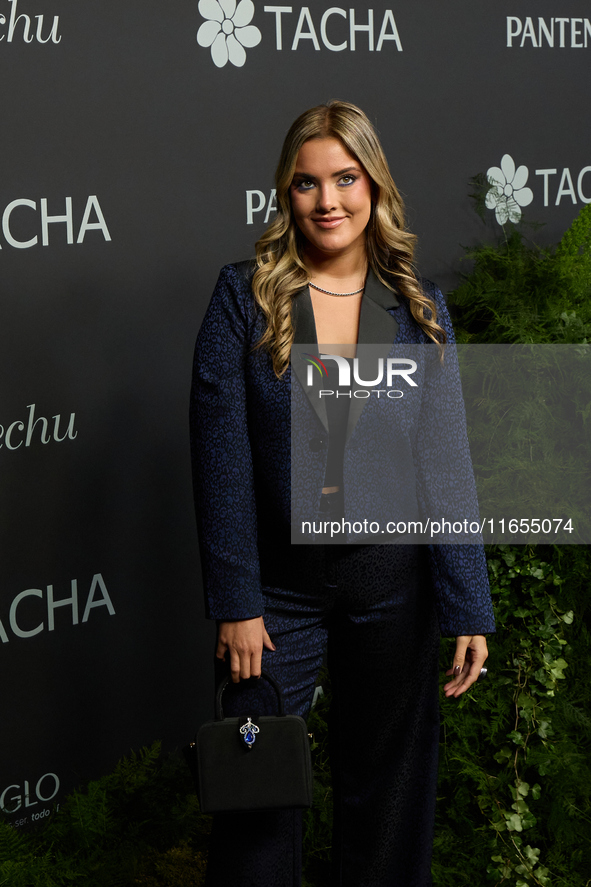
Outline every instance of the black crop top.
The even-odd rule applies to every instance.
[[[338,387],[338,366],[335,360],[326,361],[328,376],[325,387],[335,393],[325,397],[328,425],[329,441],[327,462],[324,483],[325,487],[336,486],[343,487],[343,466],[344,450],[349,412],[350,400],[352,395],[351,386]],[[346,358],[350,365],[352,368],[352,358]]]

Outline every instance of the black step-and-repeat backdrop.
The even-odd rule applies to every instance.
[[[259,0],[0,0],[0,305],[0,443],[1,497],[0,646],[2,682],[2,754],[0,758],[0,805],[15,823],[35,822],[78,781],[103,773],[120,755],[160,737],[168,748],[181,745],[210,713],[214,627],[204,623],[188,454],[188,399],[193,342],[221,264],[251,256],[254,242],[274,212],[273,174],[284,133],[301,110],[335,97],[359,104],[376,124],[420,242],[419,270],[447,289],[456,282],[463,248],[495,231],[508,216],[544,222],[541,239],[555,242],[591,194],[591,16],[584,0],[498,0],[493,4],[437,0],[331,3],[272,5]],[[487,229],[474,214],[469,196],[469,176],[494,169],[499,188],[488,196]]]

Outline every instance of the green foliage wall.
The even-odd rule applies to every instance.
[[[442,702],[443,733],[441,747],[434,866],[435,883],[441,887],[475,882],[518,887],[535,884],[545,887],[585,887],[591,876],[591,690],[587,674],[591,641],[585,618],[589,613],[587,594],[591,577],[588,548],[581,546],[555,548],[499,546],[488,550],[490,576],[498,634],[490,638],[489,677],[469,690],[457,704],[448,699]],[[445,643],[441,666],[452,660],[453,644]]]
[[[497,243],[483,244],[466,251],[466,259],[472,266],[470,273],[464,274],[460,285],[447,295],[453,311],[458,342],[481,343],[523,343],[586,344],[591,338],[591,204],[587,204],[581,211],[556,247],[539,247],[527,234],[525,225],[506,225]],[[475,197],[478,203],[488,186],[477,177]]]
[[[519,887],[536,884],[546,887],[587,887],[591,882],[591,692],[588,671],[591,660],[588,595],[591,583],[591,559],[588,546],[500,546],[488,548],[489,571],[498,633],[490,639],[489,678],[471,689],[456,706],[447,699],[442,703],[443,729],[433,872],[437,887],[478,883],[504,884]],[[591,331],[591,205],[586,205],[556,248],[541,248],[527,238],[523,227],[506,226],[497,244],[481,245],[467,253],[473,268],[450,295],[458,341],[472,343],[544,343],[581,345],[586,358]],[[588,437],[591,414],[588,386],[580,385],[585,401],[576,409]],[[453,644],[443,644],[442,667],[451,661]],[[589,462],[575,466],[589,487]],[[551,476],[553,453],[546,453],[545,472]],[[532,390],[529,413],[535,416],[537,391]],[[488,183],[477,181],[477,199]]]

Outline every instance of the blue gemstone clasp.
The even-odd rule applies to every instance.
[[[255,741],[256,736],[259,732],[259,727],[253,723],[249,716],[246,723],[240,727],[240,733],[243,737],[244,742],[249,750],[251,749]]]

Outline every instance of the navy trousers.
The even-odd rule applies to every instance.
[[[302,558],[308,558],[310,570],[323,571],[322,592],[275,590],[266,597],[264,623],[277,649],[263,652],[263,667],[277,679],[284,693],[286,712],[308,717],[318,672],[326,650],[333,690],[329,729],[334,805],[332,887],[428,887],[431,883],[430,868],[436,790],[439,731],[438,674],[439,633],[424,547],[408,545],[340,545],[302,546]],[[301,887],[301,810],[251,814],[220,814],[214,817],[206,882],[207,887],[228,887],[245,882],[263,887]],[[228,687],[224,695],[224,711],[229,717],[245,713],[250,707],[261,714],[277,711],[273,693],[261,680]]]

